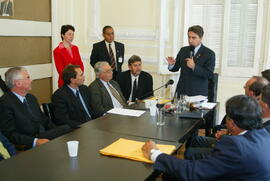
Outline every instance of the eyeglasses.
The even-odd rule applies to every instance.
[[[104,73],[112,73],[114,71],[111,69],[108,70],[103,72]]]

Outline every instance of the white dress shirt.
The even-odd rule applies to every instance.
[[[115,65],[117,69],[117,65],[118,61],[116,57],[116,50],[114,41],[110,43],[108,43],[106,40],[105,42],[108,53],[109,55],[110,53],[109,48],[109,44],[112,44],[111,45],[111,46],[113,53],[115,61]]]
[[[130,101],[132,100],[132,96],[133,90],[134,81],[136,78],[137,84],[137,89],[138,87],[139,75],[137,76],[135,76],[131,73],[130,72],[131,76],[131,90],[129,98],[129,102]]]

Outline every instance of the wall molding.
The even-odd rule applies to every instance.
[[[22,20],[4,19],[0,19],[0,36],[41,36],[50,37],[51,35],[51,22],[47,22],[31,21]]]
[[[47,64],[43,64],[33,65],[20,66],[26,68],[28,71],[32,80],[47,78],[52,77],[52,64],[51,63]],[[7,70],[12,67],[6,67],[4,68],[0,68],[0,74],[3,79],[4,79],[5,76],[4,75]]]

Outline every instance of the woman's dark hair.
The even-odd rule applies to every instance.
[[[60,34],[62,41],[63,39],[62,35],[65,35],[66,32],[70,30],[73,30],[71,31],[75,32],[75,28],[71,25],[62,25]]]
[[[262,124],[261,119],[262,115],[262,111],[260,106],[258,102],[254,98],[244,95],[237,95],[227,100],[226,105],[226,115],[233,120],[238,127],[245,130],[249,130],[261,128]]]

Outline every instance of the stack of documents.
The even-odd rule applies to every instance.
[[[151,98],[146,99],[143,101],[148,100],[157,100],[158,102],[158,104],[165,104],[169,102],[171,102],[171,100],[170,99],[162,98],[155,97],[151,97]]]
[[[105,148],[100,150],[99,152],[104,155],[119,157],[134,160],[149,163],[153,163],[152,161],[144,157],[142,152],[141,149],[144,144],[144,142],[130,140],[122,138],[121,138],[110,145]],[[176,148],[174,145],[165,145],[157,144],[157,147],[164,153],[168,154],[172,154],[173,152]]]

